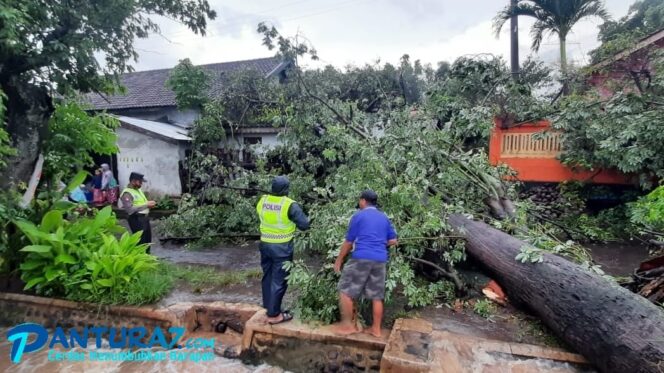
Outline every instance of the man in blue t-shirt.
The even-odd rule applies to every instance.
[[[336,273],[341,272],[341,277],[337,288],[340,294],[341,321],[334,326],[334,331],[339,334],[351,334],[358,331],[353,321],[354,307],[354,300],[362,296],[366,299],[372,299],[373,324],[364,331],[376,337],[381,337],[381,324],[383,316],[383,302],[385,289],[386,265],[388,258],[388,246],[397,246],[397,236],[392,224],[387,216],[381,211],[376,208],[378,197],[376,193],[371,190],[366,190],[360,195],[359,206],[361,210],[354,214],[350,221],[348,231],[334,267]],[[354,246],[351,257],[344,266],[344,259]]]

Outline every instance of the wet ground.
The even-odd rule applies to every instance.
[[[457,303],[457,307],[444,305],[438,306],[429,306],[417,311],[418,316],[432,322],[434,330],[445,331],[475,337],[508,342],[525,343],[553,347],[561,347],[562,343],[536,318],[510,306],[504,307],[498,306],[487,319],[475,313],[472,308],[473,299],[463,306]]]
[[[445,305],[427,307],[411,311],[411,315],[424,318],[432,322],[435,328],[439,330],[504,341],[548,345],[557,345],[556,341],[539,323],[536,319],[512,307],[497,307],[493,315],[488,320],[474,313],[472,307],[472,299],[462,307],[451,308]],[[178,264],[202,265],[213,266],[222,271],[256,269],[260,268],[260,256],[257,242],[249,242],[239,246],[224,244],[209,249],[193,251],[185,249],[183,245],[170,243],[154,244],[151,250],[154,255]],[[200,292],[193,292],[187,284],[180,284],[166,297],[159,302],[160,307],[180,302],[206,302],[219,301],[261,304],[261,294],[260,279],[252,278],[246,282],[219,288],[200,289]],[[463,273],[468,282],[488,282],[488,277],[476,272]],[[284,300],[285,308],[291,308],[295,295],[293,291],[288,291]],[[317,259],[308,257],[304,260],[311,266],[316,266]],[[390,306],[386,310],[386,321],[394,316]]]
[[[221,270],[242,270],[260,268],[260,255],[257,242],[251,241],[238,245],[233,245],[221,244],[213,248],[197,250],[186,250],[183,245],[167,242],[162,244],[155,241],[151,248],[151,253],[156,256],[177,264],[188,264],[214,266]]]
[[[648,247],[638,240],[623,242],[612,242],[600,244],[588,244],[583,246],[588,248],[594,260],[601,265],[604,272],[613,276],[627,276],[633,273],[636,268],[638,268],[640,263],[648,259],[649,256]]]
[[[414,310],[409,314],[430,320],[438,330],[503,341],[553,346],[559,346],[561,342],[554,337],[538,319],[510,306],[506,307],[497,306],[488,319],[473,312],[473,302],[483,297],[479,294],[474,298],[468,299],[462,306],[458,302],[456,306],[440,305]],[[221,271],[234,270],[260,269],[260,256],[257,242],[253,241],[238,245],[221,244],[213,248],[195,251],[185,249],[183,245],[170,243],[152,245],[152,254],[174,263],[213,266]],[[202,301],[219,301],[261,304],[260,278],[253,278],[243,283],[219,288],[200,289],[200,292],[193,292],[189,286],[180,284],[164,299],[158,303],[164,307],[177,302]],[[637,265],[648,257],[647,248],[636,242],[587,245],[594,258],[609,275],[620,276],[629,275]],[[468,283],[486,283],[489,279],[478,271],[471,271],[461,274]],[[284,302],[286,308],[290,308],[293,302],[294,292],[288,291]],[[316,266],[317,258],[304,258],[309,265]],[[390,310],[386,310],[388,320]]]

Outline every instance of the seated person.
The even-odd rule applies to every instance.
[[[73,202],[80,203],[87,203],[88,201],[85,192],[85,185],[81,184],[83,185],[81,185],[70,192],[69,197]]]

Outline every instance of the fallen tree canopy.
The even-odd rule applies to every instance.
[[[523,233],[534,232],[533,239],[542,249],[555,248],[563,255],[567,249],[581,250],[548,238],[527,216],[528,204],[513,205],[516,184],[502,181],[510,169],[490,166],[484,147],[493,116],[508,111],[519,111],[510,105],[535,101],[530,92],[541,78],[525,79],[542,73],[536,64],[521,73],[526,82],[514,83],[500,58],[460,58],[451,67],[447,78],[428,79],[415,73],[419,68],[405,56],[399,67],[363,68],[361,74],[333,70],[303,70],[297,63],[307,57],[316,58],[310,46],[301,44],[297,38],[284,38],[274,29],[261,28],[268,46],[279,47],[278,55],[295,61],[294,68],[281,83],[263,81],[246,74],[226,76],[233,89],[204,105],[202,116],[192,129],[193,151],[188,163],[192,183],[201,187],[192,189],[193,198],[183,198],[179,211],[161,224],[161,237],[203,237],[193,245],[215,245],[221,235],[256,232],[258,223],[254,208],[259,196],[246,193],[246,189],[267,190],[274,175],[288,174],[291,184],[289,196],[298,202],[312,219],[311,229],[295,236],[296,260],[304,253],[317,253],[323,260],[322,268],[309,268],[302,259],[291,263],[289,282],[299,293],[294,306],[300,318],[325,322],[335,321],[338,317],[336,285],[338,278],[332,268],[361,191],[368,188],[378,193],[380,206],[393,222],[398,232],[400,247],[390,253],[390,264],[386,282],[386,299],[388,303],[399,296],[399,304],[416,307],[445,302],[466,294],[467,286],[456,273],[456,265],[465,260],[464,240],[454,237],[445,219],[449,213],[470,213],[487,219],[508,217],[516,222],[494,222],[508,228],[513,224],[526,227]],[[227,131],[231,133],[242,123],[266,123],[282,128],[279,146],[256,156],[255,168],[248,170],[221,162],[214,149]],[[393,73],[412,83],[411,89],[389,90],[367,88],[367,75],[376,79],[376,88],[387,87]],[[350,94],[345,88],[349,83],[364,93]],[[409,105],[413,92],[418,92],[417,104]],[[574,255],[580,261],[589,261],[588,255]],[[189,67],[192,79],[199,75],[195,68]],[[376,97],[362,102],[368,94]]]
[[[664,313],[655,305],[612,282],[590,272],[576,264],[555,255],[545,254],[540,263],[523,263],[514,259],[527,244],[505,233],[480,222],[470,220],[457,214],[449,217],[449,223],[459,233],[465,235],[467,253],[483,264],[505,290],[511,301],[527,306],[562,339],[588,359],[604,372],[661,372],[664,355]]]

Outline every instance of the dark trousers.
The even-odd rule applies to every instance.
[[[136,213],[128,216],[128,221],[129,225],[132,232],[132,234],[142,230],[141,238],[139,242],[141,244],[148,243],[147,253],[150,253],[150,248],[149,244],[152,242],[150,222],[148,215]]]
[[[261,255],[261,266],[263,271],[262,286],[263,306],[267,311],[267,316],[272,317],[278,316],[282,312],[281,307],[282,301],[288,286],[286,278],[290,274],[283,267],[284,262],[293,260],[293,245],[292,241],[288,243],[267,243],[261,242],[259,246]]]

